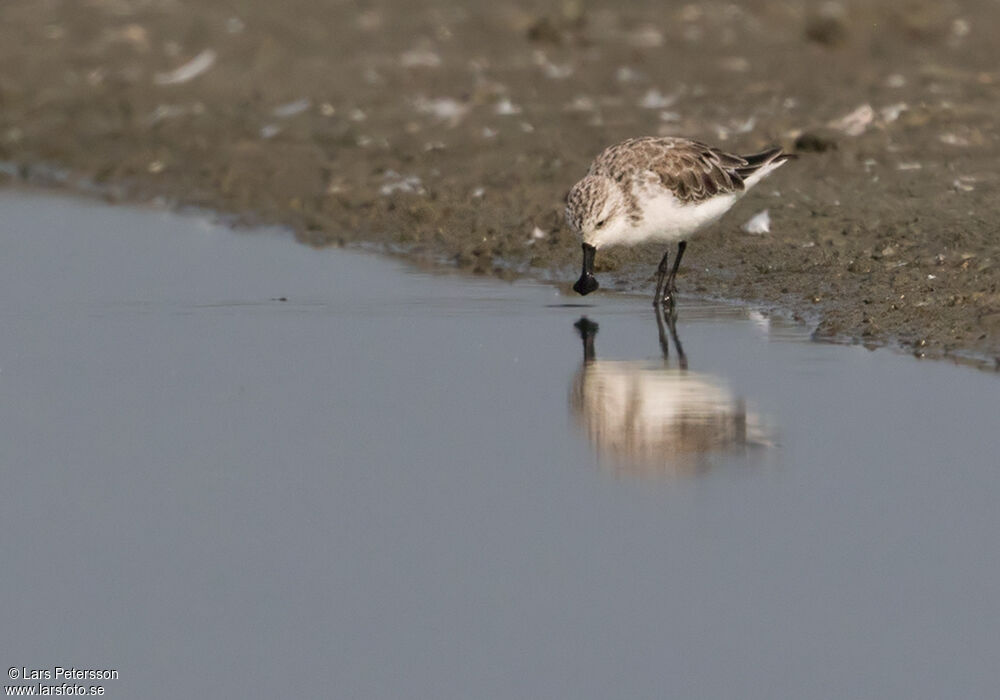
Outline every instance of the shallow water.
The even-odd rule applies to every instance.
[[[0,466],[6,487],[0,516],[2,661],[17,667],[117,668],[121,678],[104,682],[109,697],[573,697],[906,698],[989,697],[1000,683],[996,652],[1000,465],[1000,383],[995,375],[886,352],[810,343],[807,329],[775,322],[736,307],[684,304],[676,328],[686,364],[666,329],[670,355],[664,359],[655,315],[644,299],[596,294],[582,307],[549,286],[425,274],[384,258],[297,245],[286,235],[234,233],[199,219],[16,193],[0,194]]]

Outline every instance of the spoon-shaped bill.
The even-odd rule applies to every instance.
[[[596,252],[596,247],[583,242],[582,246],[583,252],[583,257],[582,272],[580,277],[574,285],[572,289],[581,295],[586,295],[598,289],[599,284],[593,274],[594,260]]]

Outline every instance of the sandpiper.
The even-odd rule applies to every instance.
[[[671,137],[643,137],[629,139],[606,149],[593,161],[586,176],[572,187],[566,198],[566,220],[571,229],[582,237],[583,259],[582,274],[572,289],[584,296],[600,286],[593,274],[594,257],[599,247],[611,245],[633,245],[647,241],[678,242],[677,255],[667,276],[669,249],[664,253],[658,268],[654,305],[674,302],[675,277],[689,237],[700,229],[717,220],[749,189],[793,156],[776,147],[751,155],[734,155],[696,141]]]

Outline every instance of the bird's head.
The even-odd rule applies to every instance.
[[[565,213],[567,224],[573,232],[581,237],[582,242],[597,248],[604,244],[614,242],[619,230],[628,225],[627,206],[624,195],[618,183],[608,177],[597,175],[588,175],[574,185],[567,195]]]
[[[583,296],[597,289],[599,285],[593,274],[594,258],[598,247],[615,241],[622,229],[628,225],[627,206],[622,190],[614,180],[600,175],[588,175],[573,186],[566,198],[566,221],[571,230],[582,238],[583,263],[581,276],[572,288]]]

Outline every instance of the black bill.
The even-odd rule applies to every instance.
[[[574,285],[572,289],[581,295],[586,295],[598,289],[599,284],[593,274],[594,259],[596,252],[596,247],[583,242],[582,246],[583,252],[583,259],[582,272],[580,277]]]

